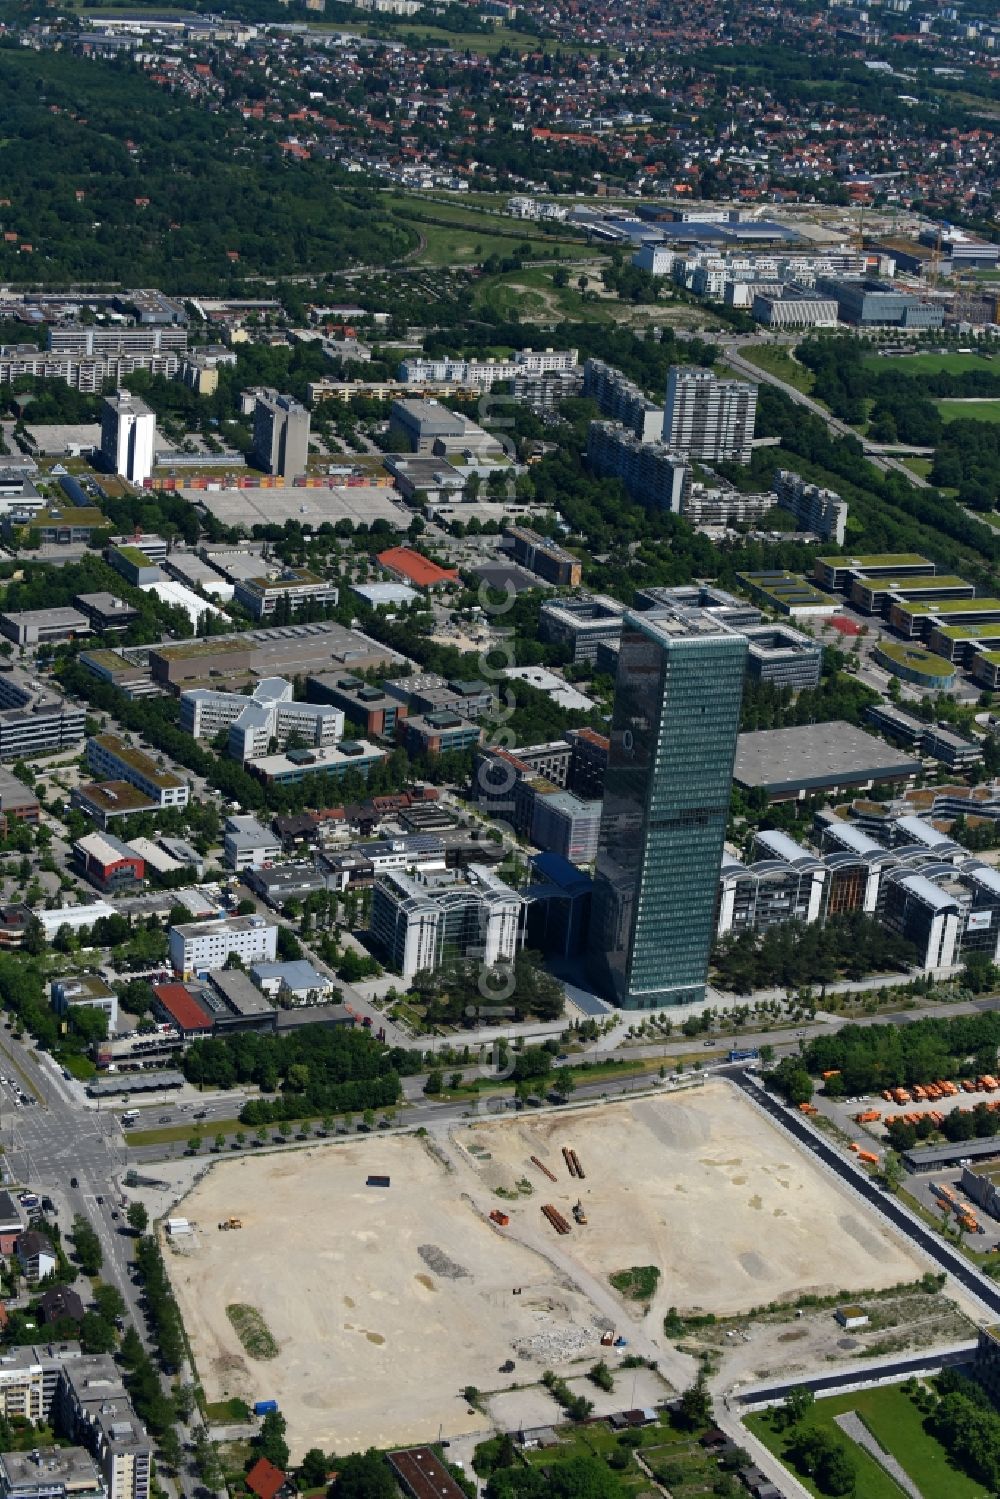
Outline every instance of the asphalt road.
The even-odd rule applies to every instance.
[[[117,1288],[125,1303],[127,1320],[134,1326],[146,1348],[155,1356],[138,1287],[133,1283],[135,1239],[125,1222],[125,1202],[114,1181],[126,1168],[125,1143],[116,1110],[83,1108],[78,1092],[65,1080],[51,1058],[12,1038],[9,1029],[0,1028],[0,1074],[15,1078],[39,1099],[35,1104],[14,1108],[14,1089],[0,1085],[0,1133],[6,1167],[12,1178],[53,1199],[61,1233],[68,1234],[75,1214],[84,1214],[96,1231],[103,1253],[101,1279]],[[187,1451],[193,1435],[186,1427],[178,1428],[185,1453],[176,1485],[160,1465],[157,1476],[169,1499],[195,1491],[199,1481]],[[190,1370],[182,1369],[179,1376],[182,1383],[190,1381]]]
[[[870,1364],[863,1369],[842,1369],[836,1373],[800,1378],[790,1382],[758,1387],[729,1396],[730,1404],[737,1406],[754,1406],[782,1402],[793,1390],[805,1388],[817,1395],[834,1393],[842,1389],[852,1389],[863,1383],[905,1379],[911,1375],[920,1376],[948,1367],[968,1364],[974,1356],[977,1344],[968,1344],[937,1353],[930,1351],[908,1357]]]

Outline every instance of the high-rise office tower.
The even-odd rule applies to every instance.
[[[153,450],[155,431],[155,414],[143,401],[126,390],[121,390],[104,398],[101,414],[101,448],[102,456],[115,473],[139,486],[151,475],[153,464]]]
[[[745,636],[721,629],[704,610],[676,608],[626,615],[621,641],[595,880],[589,956],[592,976],[604,993],[622,1008],[637,1009],[692,1003],[704,998],[722,852],[729,808],[747,648]]]
[[[257,395],[254,409],[253,440],[254,455],[266,472],[289,479],[306,474],[310,426],[310,414],[307,408],[290,396],[267,390]]]
[[[758,387],[753,383],[733,379],[719,380],[709,371],[693,367],[671,366],[668,378],[663,426],[663,442],[673,451],[685,456],[708,461],[730,460],[748,464],[751,459]]]

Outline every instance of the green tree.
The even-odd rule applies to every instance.
[[[307,1451],[298,1469],[298,1478],[300,1486],[306,1488],[316,1488],[324,1484],[329,1467],[327,1459],[321,1449],[314,1447]]]
[[[196,1433],[193,1445],[193,1457],[195,1466],[205,1487],[214,1493],[224,1485],[224,1469],[217,1447],[209,1438],[205,1429],[201,1426]]]
[[[797,1386],[790,1391],[783,1404],[781,1411],[784,1425],[788,1427],[797,1426],[811,1410],[815,1402],[814,1392],[803,1386]]]
[[[93,1297],[95,1309],[104,1320],[111,1323],[115,1323],[117,1319],[123,1316],[125,1311],[125,1303],[123,1297],[116,1287],[109,1284],[101,1283],[94,1288]]]
[[[894,1150],[887,1148],[884,1154],[879,1174],[887,1189],[894,1194],[898,1191],[905,1177],[905,1168],[900,1155]]]
[[[136,1234],[144,1234],[148,1226],[148,1213],[144,1205],[138,1201],[132,1201],[129,1205],[126,1215],[128,1224]]]
[[[263,1418],[260,1431],[253,1440],[252,1444],[258,1456],[263,1456],[279,1468],[286,1469],[288,1465],[289,1450],[285,1437],[287,1423],[280,1411],[273,1411],[266,1414]]]
[[[78,1334],[83,1350],[89,1354],[108,1354],[114,1351],[116,1340],[115,1327],[94,1311],[87,1311],[79,1323]]]
[[[373,1448],[364,1453],[351,1454],[337,1461],[337,1477],[330,1491],[330,1499],[398,1499],[398,1489],[383,1454]]]
[[[180,1438],[175,1427],[170,1426],[161,1434],[158,1444],[161,1461],[169,1471],[176,1473],[181,1465],[183,1453]]]
[[[679,1414],[682,1424],[691,1430],[709,1425],[712,1420],[712,1402],[703,1377],[699,1377],[694,1384],[684,1391],[680,1399]]]
[[[71,1233],[77,1260],[83,1273],[88,1276],[98,1275],[103,1263],[103,1253],[98,1236],[89,1221],[81,1214],[74,1217]]]

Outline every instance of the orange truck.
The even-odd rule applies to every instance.
[[[871,1151],[859,1150],[858,1155],[859,1160],[872,1164],[877,1164],[879,1160],[879,1156]]]

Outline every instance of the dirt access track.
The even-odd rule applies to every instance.
[[[600,1333],[613,1325],[678,1383],[692,1372],[662,1335],[666,1307],[731,1312],[799,1293],[876,1288],[915,1278],[924,1266],[728,1085],[713,1083],[680,1094],[461,1126],[438,1144],[412,1137],[381,1136],[219,1163],[176,1208],[197,1227],[165,1251],[206,1399],[276,1399],[286,1417],[293,1458],[314,1445],[337,1452],[459,1435],[485,1427],[484,1415],[469,1411],[460,1392],[469,1383],[486,1392],[535,1381],[546,1368],[578,1375],[601,1355]],[[225,1311],[234,1302],[256,1307],[280,1348],[273,1360],[252,1359],[243,1349]],[[624,1303],[609,1286],[607,1275],[626,1266],[653,1264],[663,1272],[651,1309]],[[579,1198],[589,1223],[558,1237],[539,1210],[550,1202],[568,1218]],[[571,1180],[561,1152],[563,1144],[576,1149],[587,1177]],[[243,1219],[243,1231],[219,1232],[218,1223],[231,1215]],[[493,1208],[511,1215],[507,1229],[488,1222]],[[372,1172],[390,1176],[390,1188],[366,1185]],[[557,1175],[553,1183],[529,1159],[534,1153]],[[513,1376],[497,1372],[508,1357],[517,1363]]]

